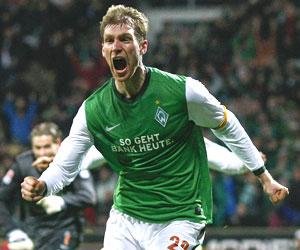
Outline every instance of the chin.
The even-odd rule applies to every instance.
[[[116,77],[115,80],[119,82],[125,82],[131,78],[127,77]]]
[[[122,76],[116,75],[114,75],[115,80],[122,82],[130,79],[131,75],[127,73],[126,74]]]

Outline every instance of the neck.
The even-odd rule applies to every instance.
[[[117,91],[128,99],[130,99],[134,97],[138,94],[142,87],[144,83],[146,75],[146,70],[144,66],[142,65],[143,66],[138,66],[138,67],[135,72],[131,78],[125,81],[115,81]]]

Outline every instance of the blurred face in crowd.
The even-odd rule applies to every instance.
[[[146,53],[148,45],[147,40],[143,39],[139,41],[136,36],[133,28],[126,24],[112,24],[105,27],[103,35],[102,54],[106,60],[110,68],[112,74],[116,81],[123,82],[131,78],[135,74],[138,67],[142,65],[142,56]]]
[[[25,110],[26,108],[26,101],[24,97],[16,97],[15,104],[15,106],[18,112],[21,112]]]
[[[49,164],[53,159],[57,152],[60,145],[60,140],[54,140],[52,136],[50,135],[38,135],[40,136],[36,136],[32,137],[32,142],[31,140],[32,146],[32,150],[34,155],[36,159],[34,163],[32,165],[37,168],[40,172],[44,171],[49,165]]]

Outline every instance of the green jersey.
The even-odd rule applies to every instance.
[[[264,170],[263,161],[260,154],[233,113],[225,109],[208,91],[202,83],[189,77],[179,76],[164,72],[154,68],[147,68],[148,72],[143,88],[135,99],[127,100],[118,94],[115,88],[114,79],[110,80],[83,103],[74,118],[69,135],[65,138],[49,168],[38,178],[47,184],[47,195],[55,194],[65,186],[72,182],[80,170],[80,164],[84,156],[94,144],[110,164],[113,169],[119,173],[119,181],[114,196],[114,206],[119,210],[131,216],[146,222],[162,223],[174,220],[189,220],[195,222],[210,223],[212,211],[211,196],[211,184],[208,173],[206,152],[200,127],[214,128],[213,133],[227,145],[243,162],[251,171],[257,174]],[[224,162],[230,160],[224,156]]]
[[[147,222],[160,223],[175,220],[189,220],[195,222],[211,222],[212,211],[211,183],[208,171],[206,151],[201,130],[190,117],[186,97],[186,87],[187,77],[171,74],[149,67],[145,83],[138,96],[131,100],[123,98],[116,90],[114,82],[112,78],[85,101],[85,109],[87,126],[93,137],[95,146],[103,155],[113,169],[119,173],[119,179],[114,195],[114,206],[119,210],[131,216]]]

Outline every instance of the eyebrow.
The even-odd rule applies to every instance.
[[[128,36],[132,37],[132,34],[128,32],[123,32],[125,33],[118,34],[117,37],[121,37]],[[113,37],[115,36],[111,33],[107,33],[109,34],[104,34],[104,37]]]

